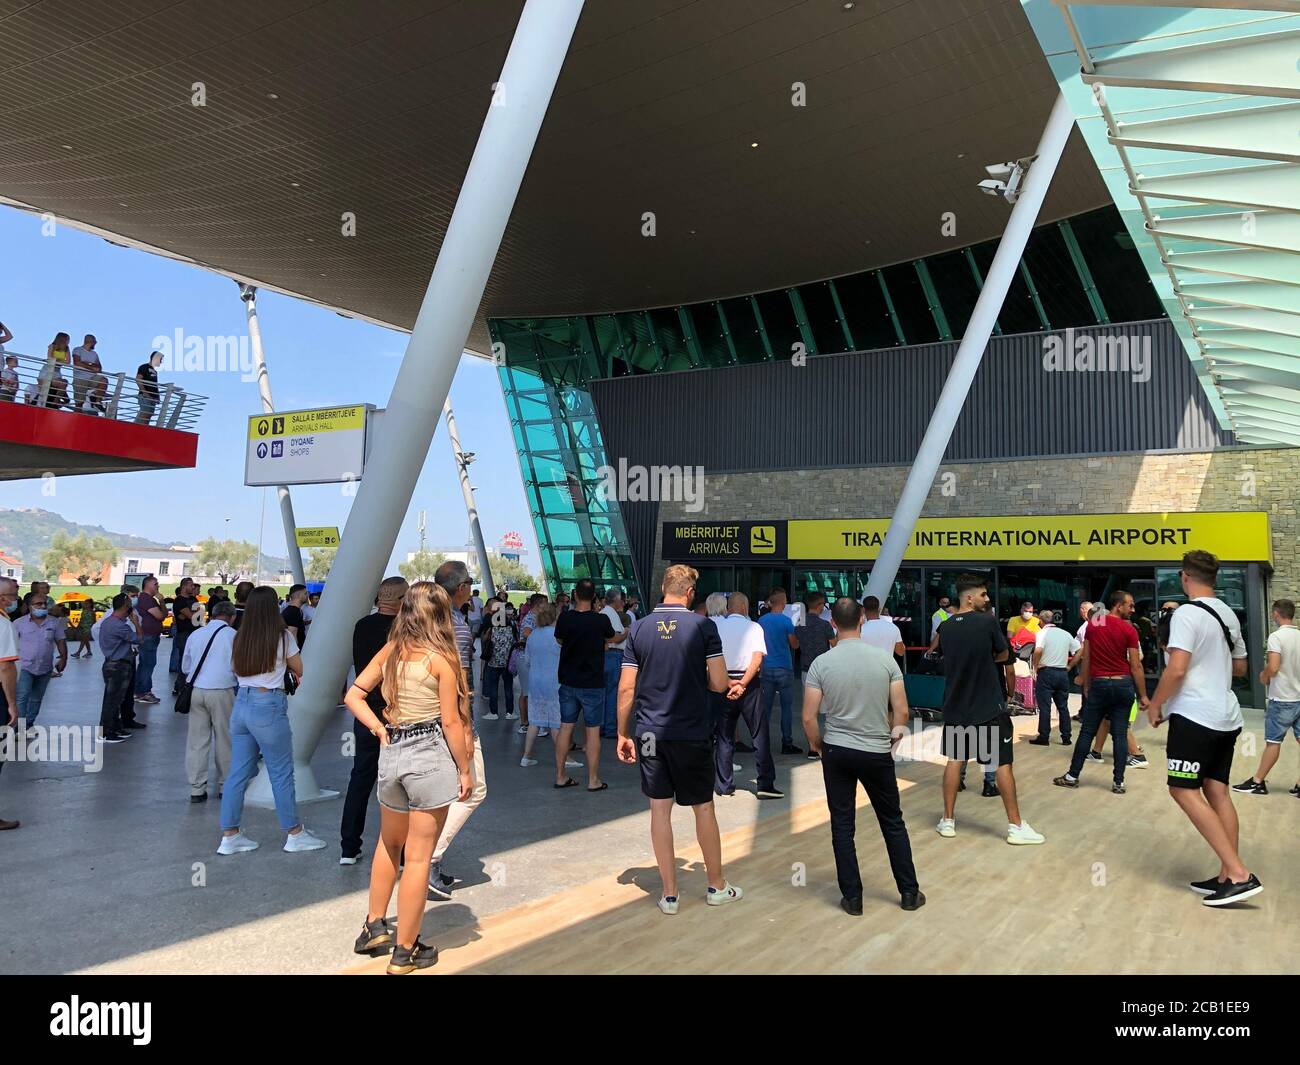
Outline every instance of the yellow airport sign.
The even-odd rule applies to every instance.
[[[1015,562],[1045,561],[1142,562],[1178,561],[1187,550],[1204,549],[1227,561],[1271,561],[1269,518],[1267,512],[1194,512],[950,518],[919,519],[904,556],[908,560]],[[791,560],[875,560],[891,523],[886,519],[808,519],[787,522],[788,556]]]
[[[301,548],[335,548],[339,545],[340,539],[338,527],[317,527],[305,528],[301,527],[296,529],[296,543]]]

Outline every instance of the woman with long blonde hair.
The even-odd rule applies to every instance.
[[[378,793],[381,809],[381,833],[372,865],[368,914],[355,948],[358,953],[375,954],[393,950],[387,972],[398,976],[431,966],[437,961],[437,950],[418,939],[425,905],[431,857],[452,802],[468,800],[473,787],[471,769],[473,753],[468,688],[455,638],[448,594],[435,583],[422,581],[411,586],[392,625],[387,643],[365,668],[345,697],[347,708],[380,741]],[[386,705],[382,721],[369,706],[365,697],[379,684]],[[397,888],[397,926],[395,936],[385,916],[396,884]],[[398,863],[404,849],[406,861],[398,884]]]

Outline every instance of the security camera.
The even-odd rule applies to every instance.
[[[1034,157],[1030,156],[1016,161],[988,165],[984,168],[991,177],[978,183],[979,190],[987,196],[1002,196],[1008,203],[1015,204],[1019,196],[1024,177]]]
[[[983,194],[996,197],[1002,195],[1006,190],[1006,186],[1004,182],[992,179],[986,179],[978,183],[977,187]]]
[[[256,295],[256,289],[254,286],[240,282],[236,282],[240,289],[240,297],[242,302],[250,302],[254,300]]]

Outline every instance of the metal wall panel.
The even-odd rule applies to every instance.
[[[773,470],[909,465],[915,455],[957,349],[957,341],[815,357],[799,368],[786,361],[599,380],[589,385],[611,464],[703,466],[709,474]],[[1161,320],[992,338],[945,456],[947,462],[1157,451],[1204,451],[1234,443],[1232,434],[1220,428],[1170,321]],[[1046,337],[1075,338],[1122,337],[1150,340],[1150,378],[1142,383],[1130,373],[1089,371],[1049,372],[1043,368]],[[648,581],[653,570],[658,503],[620,504],[638,577],[650,595]]]
[[[700,464],[710,473],[909,464],[916,452],[958,346],[956,341],[809,358],[803,367],[780,362],[599,380],[590,385],[611,462],[650,465]],[[1048,372],[1043,364],[1046,337],[1066,338],[1066,331],[993,337],[945,456],[947,462],[1168,450],[1203,451],[1233,443],[1232,433],[1220,429],[1171,323],[1161,320],[1072,330],[1081,344],[1100,337],[1150,338],[1150,380],[1137,381],[1131,372],[1103,371]]]

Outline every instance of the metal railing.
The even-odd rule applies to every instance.
[[[171,382],[157,382],[152,393],[146,386],[125,373],[97,372],[43,358],[5,351],[0,372],[0,403],[10,402],[61,410],[119,421],[195,433],[208,397],[188,392]]]

